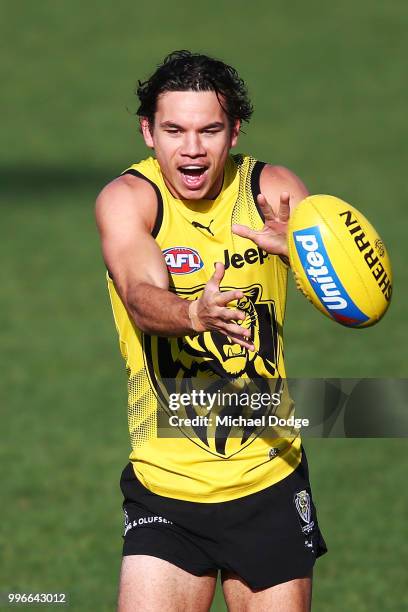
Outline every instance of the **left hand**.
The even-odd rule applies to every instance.
[[[264,227],[260,230],[254,230],[247,226],[235,224],[232,225],[232,231],[237,235],[252,240],[255,244],[269,253],[286,257],[288,256],[287,237],[287,230],[290,213],[290,208],[289,206],[290,194],[284,190],[280,195],[280,202],[278,214],[276,214],[264,195],[259,193],[257,200],[259,206],[264,216]]]

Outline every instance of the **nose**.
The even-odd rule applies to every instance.
[[[200,134],[193,132],[186,132],[184,136],[182,149],[180,154],[187,157],[194,158],[205,156],[206,152],[202,142]]]

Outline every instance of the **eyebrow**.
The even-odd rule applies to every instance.
[[[199,129],[203,130],[219,128],[220,129],[225,127],[225,124],[222,122],[213,122],[211,123],[206,125]],[[170,128],[185,129],[180,125],[171,121],[160,122],[160,127],[166,127]]]

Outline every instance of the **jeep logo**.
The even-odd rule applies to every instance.
[[[246,262],[248,264],[253,264],[258,262],[262,265],[268,257],[270,255],[265,251],[258,247],[257,249],[253,248],[247,249],[242,255],[238,253],[233,253],[230,258],[229,250],[225,249],[224,252],[224,261],[225,269],[227,269],[231,266],[234,268],[242,268]]]

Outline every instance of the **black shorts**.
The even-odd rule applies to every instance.
[[[317,558],[328,550],[318,527],[316,512],[312,499],[306,457],[303,450],[302,461],[295,471],[283,480],[259,492],[230,501],[215,503],[197,503],[160,496],[149,491],[135,477],[131,462],[123,471],[120,484],[124,498],[125,525],[123,555],[150,555],[167,561],[197,576],[202,576],[213,570],[228,570],[238,575],[253,589],[267,588],[309,574]]]

